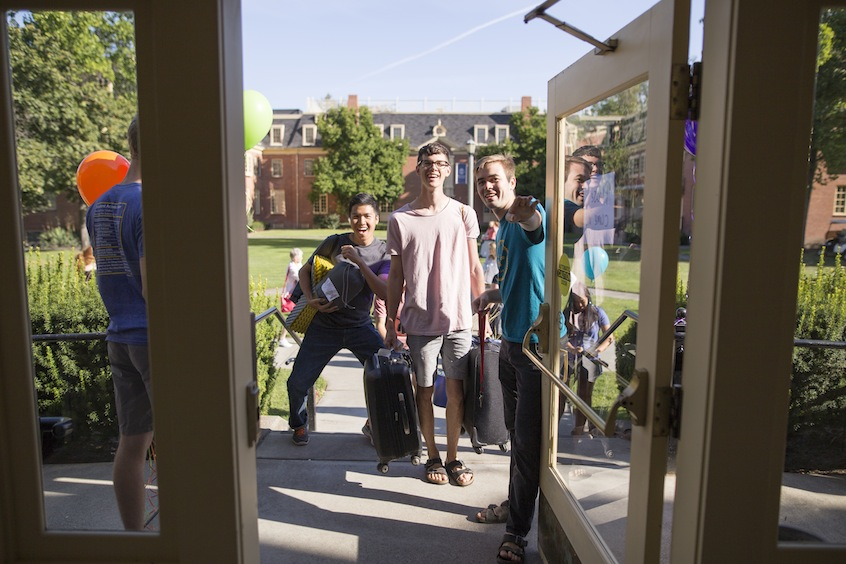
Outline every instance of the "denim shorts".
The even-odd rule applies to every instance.
[[[109,341],[107,345],[115,394],[115,400],[120,432],[121,435],[136,435],[153,431],[152,391],[148,355],[148,347],[144,345],[131,345]]]
[[[471,346],[471,333],[469,329],[452,332],[446,335],[436,336],[407,335],[407,342],[410,352],[417,383],[419,387],[433,387],[437,369],[437,363],[439,352],[441,356],[444,371],[446,378],[464,380],[469,371],[468,357]]]

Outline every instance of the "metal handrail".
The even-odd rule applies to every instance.
[[[105,340],[107,334],[104,332],[92,332],[86,333],[46,334],[32,334],[32,342],[90,341],[101,340]],[[254,316],[254,326],[260,322],[276,317],[300,347],[302,345],[302,341],[298,334],[292,331],[286,322],[286,320],[277,306],[274,306]],[[307,403],[307,408],[312,430],[317,430],[315,402],[315,392],[313,386],[308,390]],[[253,333],[254,347],[255,352],[255,337]],[[290,363],[292,359],[287,359],[286,364]]]

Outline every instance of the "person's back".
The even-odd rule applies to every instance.
[[[122,183],[110,189],[93,203],[86,216],[86,223],[98,267],[97,274],[98,287],[110,318],[107,334],[107,347],[115,395],[115,407],[120,433],[113,469],[114,490],[122,522],[127,530],[141,530],[144,526],[145,495],[144,470],[147,450],[152,442],[153,430],[152,387],[147,344],[147,326],[141,190],[141,161],[137,115],[128,126],[128,139],[131,159],[130,166]]]
[[[86,221],[98,267],[97,280],[99,290],[110,319],[106,340],[130,344],[147,344],[147,326],[146,303],[143,294],[140,262],[143,256],[143,236],[140,181],[115,186],[100,197],[90,208]]]

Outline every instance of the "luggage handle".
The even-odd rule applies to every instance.
[[[400,407],[400,413],[402,417],[403,429],[405,435],[409,435],[411,431],[410,427],[410,423],[408,415],[408,411],[405,400],[405,396],[401,391],[398,396]]]
[[[479,406],[481,407],[484,399],[483,386],[485,359],[485,345],[487,322],[487,310],[479,312],[478,317],[479,331],[480,347],[480,363],[479,386],[479,398],[478,396]]]

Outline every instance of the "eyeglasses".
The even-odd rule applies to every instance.
[[[435,161],[423,160],[418,163],[421,168],[426,169],[430,169],[436,167],[440,169],[445,169],[450,167],[450,163],[447,161]]]

